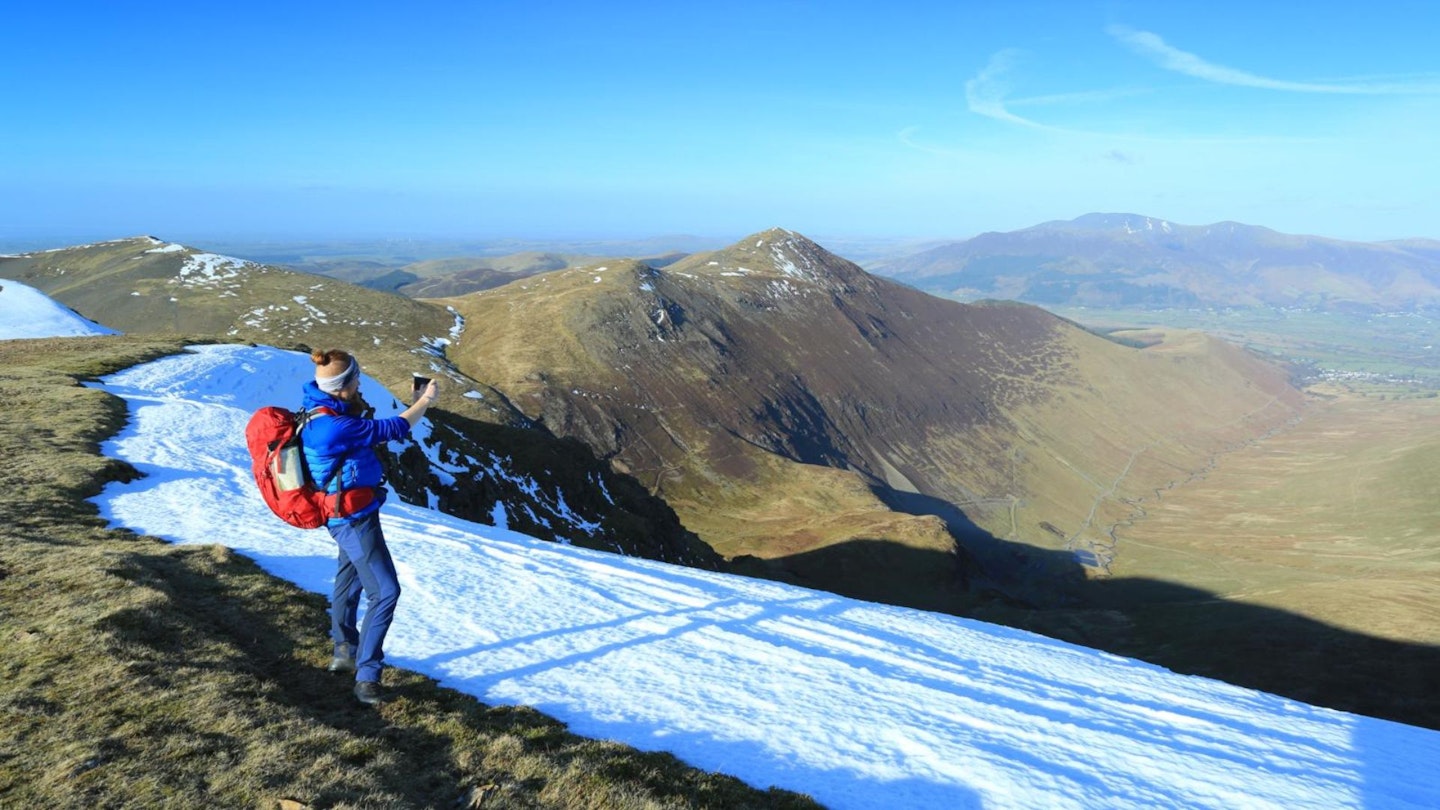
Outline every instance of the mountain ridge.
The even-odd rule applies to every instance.
[[[891,514],[889,530],[909,539],[897,545],[936,553],[930,564],[911,563],[883,589],[869,576],[865,597],[925,599],[927,606],[955,604],[958,579],[1002,575],[1013,543],[1026,544],[1030,558],[1048,558],[1056,580],[1079,575],[1071,547],[1086,532],[1096,495],[1078,481],[1056,482],[1074,462],[1054,460],[1067,401],[1104,415],[1106,442],[1130,448],[1123,453],[1068,450],[1097,479],[1114,480],[1141,446],[1165,447],[1135,466],[1133,498],[1164,481],[1164,466],[1198,464],[1202,447],[1162,439],[1188,417],[1197,420],[1187,433],[1232,432],[1221,444],[1266,431],[1292,417],[1304,400],[1279,369],[1218,341],[1197,339],[1143,351],[1116,345],[1035,307],[1007,303],[958,304],[874,275],[788,230],[770,229],[662,269],[619,263],[565,270],[443,302],[472,325],[452,349],[455,361],[501,391],[525,414],[563,435],[575,436],[674,504],[684,521],[728,557],[762,557],[765,567],[812,581],[839,565],[845,546],[881,551],[865,544],[879,515],[914,511],[910,522]],[[787,529],[763,518],[813,500],[817,491],[850,493],[829,511],[850,521],[797,523]],[[1121,381],[1139,419],[1106,402],[1091,380]],[[1204,377],[1215,408],[1177,407],[1164,398],[1201,396],[1193,380]],[[1060,549],[1043,525],[1067,527]],[[1019,447],[1032,455],[1023,461],[1010,456]]]
[[[876,271],[933,292],[965,300],[980,297],[1008,298],[1044,305],[1160,308],[1183,307],[1294,307],[1328,311],[1372,312],[1425,310],[1440,307],[1440,252],[1423,239],[1372,244],[1289,234],[1233,221],[1190,227],[1138,214],[1094,214],[1067,221],[1054,221],[1011,232],[991,232],[941,246],[877,267]]]
[[[1291,417],[1302,402],[1281,371],[1215,341],[1156,338],[1140,352],[1102,339],[1035,307],[1000,303],[962,306],[865,271],[798,233],[774,227],[659,269],[632,258],[555,271],[458,298],[419,301],[194,250],[147,237],[2,260],[73,306],[100,307],[121,328],[148,330],[171,325],[283,345],[301,338],[353,345],[362,334],[375,345],[362,353],[370,372],[403,385],[417,357],[473,392],[454,404],[467,432],[535,425],[558,439],[578,441],[617,474],[631,478],[677,510],[684,524],[754,570],[885,601],[902,597],[936,609],[958,609],[979,581],[1013,594],[1045,592],[1030,579],[1059,582],[1052,599],[1109,565],[1103,530],[1123,500],[1165,483],[1168,467],[1195,467],[1215,448],[1270,429]],[[466,463],[431,475],[415,458],[412,489],[469,514],[488,513],[486,491],[449,491]],[[1103,452],[1064,435],[1065,402],[1075,402],[1102,422]],[[1121,386],[1146,417],[1136,420],[1107,401],[1090,379]],[[1197,398],[1197,368],[1220,408],[1171,407],[1161,397]],[[887,561],[893,572],[881,578],[855,575],[848,557]],[[1044,561],[1039,578],[1019,574],[1012,556]],[[1089,481],[1119,477],[1124,485],[1092,493]],[[456,459],[483,457],[476,448],[456,450]],[[1163,437],[1180,429],[1193,438],[1176,442]]]

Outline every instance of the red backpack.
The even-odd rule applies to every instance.
[[[322,407],[310,412],[296,413],[280,407],[270,406],[259,409],[253,414],[246,427],[246,443],[252,459],[252,470],[262,498],[275,514],[290,525],[306,529],[320,528],[335,514],[325,491],[344,465],[337,462],[329,478],[317,488],[310,479],[301,450],[300,430],[315,414],[336,415],[332,409]]]

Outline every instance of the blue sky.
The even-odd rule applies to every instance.
[[[1139,213],[1195,225],[1226,220],[1349,239],[1440,238],[1440,49],[1440,6],[1432,2],[1314,2],[1302,11],[1265,3],[1014,2],[716,2],[702,3],[437,2],[397,3],[8,3],[0,74],[0,238],[60,234],[99,238],[151,233],[170,239],[342,237],[634,237],[671,233],[737,236],[778,225],[816,236],[964,237],[1097,211]]]

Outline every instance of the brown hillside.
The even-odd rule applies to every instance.
[[[1106,532],[1134,500],[1203,468],[1212,455],[1284,423],[1302,403],[1281,372],[1227,345],[1197,337],[1169,338],[1143,351],[1101,339],[1034,307],[1006,304],[961,305],[867,274],[801,236],[775,229],[659,270],[625,261],[562,271],[446,302],[463,314],[470,326],[451,354],[462,369],[506,393],[517,408],[559,434],[576,436],[666,498],[689,527],[726,555],[770,558],[770,567],[816,583],[912,603],[939,604],[954,596],[956,583],[981,570],[1013,591],[1039,569],[1061,579],[1078,573],[1077,559],[1104,573]],[[962,571],[955,571],[955,532],[965,535]],[[930,599],[916,598],[915,571],[923,571]],[[897,514],[889,508],[933,516],[923,519]]]
[[[430,367],[440,358],[433,348],[456,328],[455,316],[442,308],[322,277],[222,256],[148,237],[142,237],[0,259],[0,273],[36,288],[92,319],[130,335],[164,333],[203,335],[283,346],[305,345],[346,347],[356,352],[371,373],[399,391],[411,372]],[[474,415],[509,422],[513,417],[492,404],[476,411]]]

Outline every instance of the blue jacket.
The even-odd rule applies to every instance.
[[[332,477],[337,464],[341,464],[340,471],[325,489],[332,493],[369,486],[377,488],[375,501],[344,518],[332,518],[329,524],[334,525],[367,515],[379,509],[385,494],[381,485],[385,472],[372,446],[408,437],[411,429],[409,423],[399,416],[382,419],[368,419],[349,415],[350,405],[320,390],[313,380],[304,385],[304,409],[308,412],[320,407],[327,407],[335,412],[336,416],[314,415],[303,428],[301,437],[305,461],[312,481],[319,487]]]

